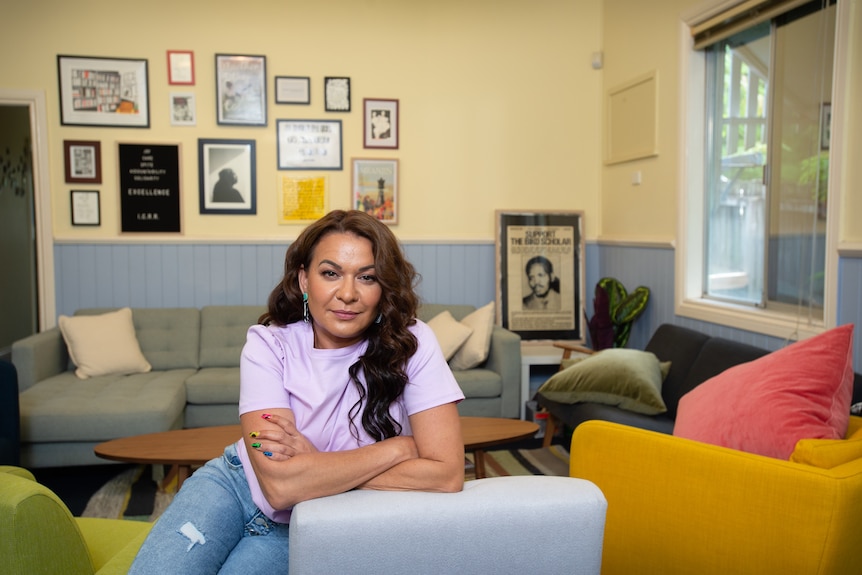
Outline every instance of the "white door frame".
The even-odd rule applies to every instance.
[[[0,88],[0,105],[18,105],[27,106],[29,110],[33,161],[33,179],[36,238],[36,260],[38,300],[39,332],[53,327],[56,323],[56,311],[55,288],[53,227],[52,220],[49,161],[47,130],[47,113],[45,92],[38,90],[16,90]]]

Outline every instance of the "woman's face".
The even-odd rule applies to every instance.
[[[312,255],[310,267],[299,271],[299,287],[308,294],[308,305],[313,324],[316,348],[332,349],[349,346],[363,339],[365,330],[373,323],[379,313],[377,309],[381,296],[381,288],[376,276],[372,245],[369,240],[349,233],[329,233],[319,241]]]

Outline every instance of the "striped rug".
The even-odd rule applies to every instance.
[[[569,454],[563,445],[552,445],[546,448],[503,450],[489,451],[485,452],[485,462],[486,476],[491,477],[525,475],[569,476]],[[475,474],[473,454],[468,452],[465,468],[465,480],[475,479]]]
[[[141,465],[127,469],[110,480],[93,494],[81,516],[86,517],[96,517],[119,518],[142,521],[155,521],[173,498],[176,488],[175,480],[164,491],[157,488],[164,478],[164,466]],[[544,475],[567,476],[569,468],[569,454],[563,445],[553,445],[547,448],[500,450],[485,452],[486,476],[493,477],[516,475]],[[468,452],[465,463],[465,480],[475,480],[475,472],[473,454]]]

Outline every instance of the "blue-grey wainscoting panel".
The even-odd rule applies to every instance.
[[[286,245],[272,244],[64,244],[55,245],[57,313],[68,315],[82,307],[202,307],[206,305],[244,304],[263,305],[281,276]],[[481,306],[495,300],[495,247],[489,244],[413,244],[404,246],[407,256],[421,275],[418,291],[424,301]]]
[[[64,244],[55,244],[57,313],[68,315],[82,307],[202,307],[206,305],[239,304],[262,305],[280,277],[283,269],[285,244]],[[621,246],[590,243],[586,245],[585,302],[587,315],[592,316],[593,288],[602,276],[616,277],[630,290],[642,284],[651,290],[651,298],[644,315],[635,322],[629,347],[642,349],[657,326],[663,323],[675,323],[710,334],[774,350],[785,345],[782,339],[676,316],[674,312],[674,249],[668,248]],[[422,277],[418,290],[423,300],[429,302],[481,306],[496,299],[495,245],[490,242],[463,244],[404,243],[405,253]],[[862,259],[842,257],[840,261],[837,323],[862,325]],[[856,333],[854,346],[856,370],[862,357],[862,333]]]

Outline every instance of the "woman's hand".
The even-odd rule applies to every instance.
[[[294,414],[290,410],[286,410],[284,415],[265,413],[261,415],[262,419],[274,425],[267,425],[262,422],[260,429],[249,432],[249,444],[251,448],[259,452],[264,456],[274,461],[285,461],[300,453],[313,453],[318,451],[314,445],[296,429]]]

